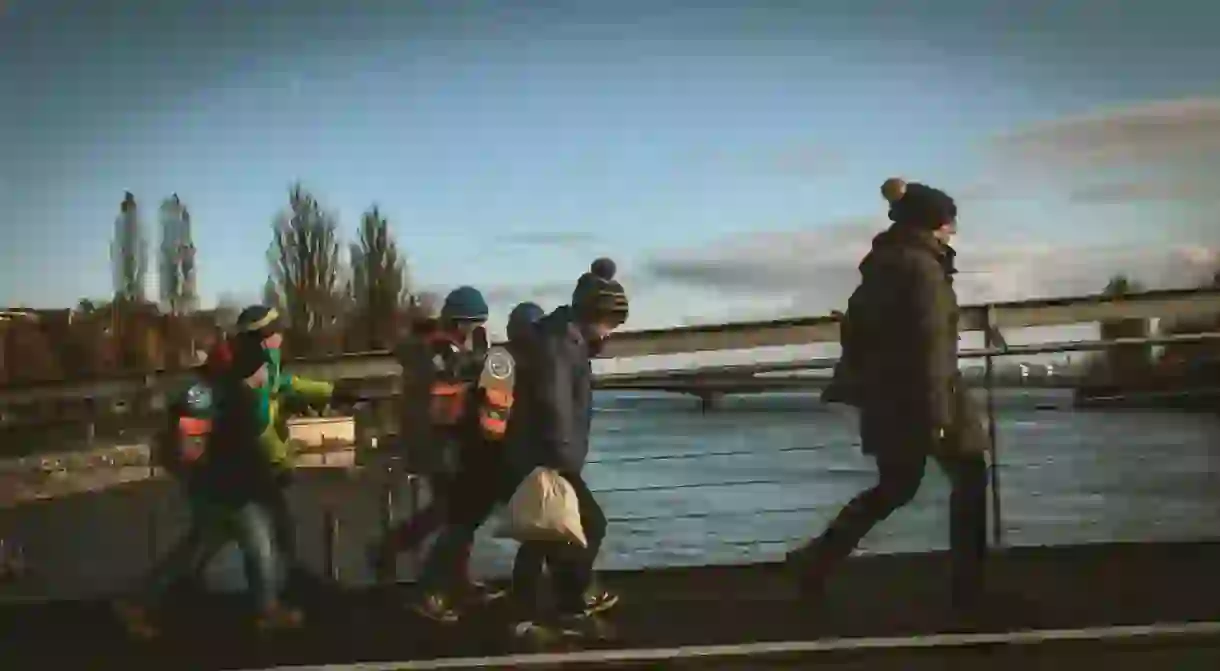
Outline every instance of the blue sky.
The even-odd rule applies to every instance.
[[[0,222],[7,234],[0,269],[0,304],[65,305],[111,293],[108,246],[122,192],[131,189],[150,214],[161,199],[176,191],[193,212],[202,297],[255,298],[266,275],[270,222],[285,204],[289,184],[299,179],[338,215],[350,238],[362,210],[376,202],[389,217],[419,285],[442,289],[464,282],[486,288],[498,311],[531,296],[550,307],[561,301],[594,255],[619,260],[639,327],[826,310],[843,299],[866,237],[885,225],[877,185],[894,173],[943,187],[961,200],[965,301],[1068,292],[1104,283],[1107,272],[1130,267],[1154,284],[1182,283],[1211,260],[1220,238],[1214,191],[1199,176],[1220,166],[1220,43],[1215,34],[1220,8],[1189,0],[1136,3],[1023,0],[836,1],[798,3],[570,2],[364,2],[181,0],[159,4],[115,1],[0,0]]]

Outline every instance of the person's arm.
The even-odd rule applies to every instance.
[[[908,338],[914,389],[924,403],[921,415],[937,435],[952,426],[956,401],[953,397],[953,383],[957,373],[956,346],[958,334],[953,331],[953,312],[955,307],[951,302],[951,293],[945,286],[944,270],[934,259],[921,255],[907,258],[903,273],[907,290],[910,328]]]
[[[268,460],[275,466],[286,467],[291,466],[291,449],[289,445],[280,435],[273,420],[270,394],[268,389],[262,388],[253,390],[254,402],[253,412],[250,417],[258,436],[257,441],[261,450]]]
[[[577,421],[573,398],[573,381],[571,361],[565,350],[566,340],[562,338],[548,337],[542,341],[535,363],[536,367],[539,413],[541,465],[556,469],[562,472],[579,471],[578,465],[570,464],[571,446]]]
[[[311,404],[320,404],[330,401],[335,389],[334,384],[326,381],[311,380],[288,374],[283,374],[280,378],[277,393],[299,399]]]

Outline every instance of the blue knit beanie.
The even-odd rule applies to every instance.
[[[490,312],[484,296],[476,289],[470,286],[461,286],[450,292],[446,297],[440,315],[443,320],[452,321],[486,321]]]
[[[545,315],[545,311],[537,304],[530,302],[523,302],[515,307],[509,314],[507,328],[507,334],[510,341],[516,341],[528,337],[529,328],[536,323]]]

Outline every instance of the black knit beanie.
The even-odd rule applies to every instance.
[[[930,231],[938,229],[945,224],[957,218],[957,208],[954,199],[943,191],[920,183],[908,183],[899,178],[889,178],[881,186],[882,195],[890,205],[889,214],[890,220],[897,224]]]
[[[237,379],[246,379],[259,370],[267,362],[265,353],[262,347],[261,342],[250,337],[239,337],[232,340],[232,357],[229,369]]]
[[[602,257],[593,262],[589,272],[584,273],[579,279],[572,296],[572,306],[579,317],[588,321],[597,321],[610,318],[622,323],[626,321],[628,314],[628,300],[623,286],[614,279],[616,265],[612,259]]]
[[[249,333],[258,336],[260,340],[268,337],[275,333],[282,332],[282,325],[279,313],[275,308],[261,305],[253,305],[242,310],[237,319],[236,325],[239,333]]]

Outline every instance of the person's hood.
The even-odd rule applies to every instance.
[[[603,343],[587,336],[581,326],[574,309],[570,306],[565,305],[557,308],[539,321],[540,327],[545,331],[551,332],[557,331],[587,348],[590,356],[595,356],[599,353]]]
[[[932,254],[940,261],[950,275],[957,273],[954,264],[956,253],[953,247],[942,242],[929,231],[917,230],[895,225],[873,237],[871,250],[860,263],[859,269],[862,273],[875,261],[877,256],[899,248],[923,249]]]

